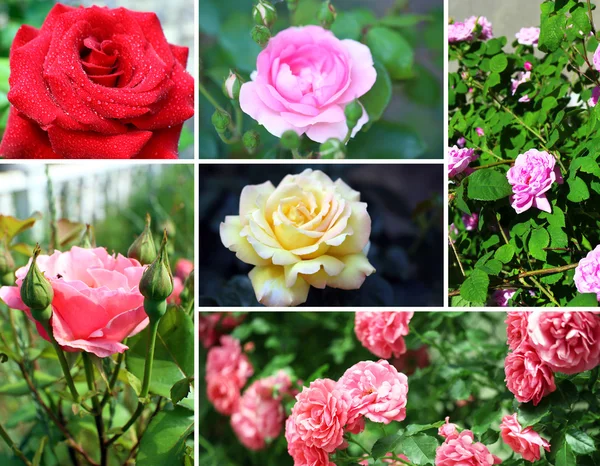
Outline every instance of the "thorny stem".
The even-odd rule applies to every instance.
[[[530,279],[540,290],[540,291],[548,297],[552,303],[556,305],[557,307],[561,307],[557,300],[554,297],[535,277],[531,276]]]
[[[0,423],[0,435],[18,458],[22,460],[24,464],[28,466],[32,466],[32,463],[28,459],[13,441],[4,427]]]
[[[87,383],[89,390],[94,392],[92,400],[94,411],[94,417],[98,436],[101,460],[100,458],[100,466],[106,466],[108,460],[107,453],[108,453],[104,435],[104,424],[102,414],[102,408],[97,394],[95,393],[96,389],[93,364],[88,353],[84,352],[83,351],[82,356],[84,364]]]

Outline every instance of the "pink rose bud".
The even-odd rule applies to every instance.
[[[241,87],[243,83],[241,76],[237,73],[230,70],[228,77],[224,80],[222,90],[226,97],[232,100],[238,100]]]
[[[531,71],[533,68],[533,66],[531,62],[527,61],[524,65],[524,69],[527,71]]]
[[[445,417],[445,424],[441,426],[438,430],[438,435],[447,439],[457,438],[459,434],[457,427],[455,424],[449,422],[449,417]]]
[[[466,144],[466,139],[464,137],[460,137],[457,141],[457,144],[459,148],[464,148]]]
[[[481,137],[483,137],[485,134],[484,130],[482,129],[484,128],[478,127],[476,129],[476,133]]]

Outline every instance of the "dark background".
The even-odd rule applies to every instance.
[[[353,165],[344,164],[320,165],[227,164],[223,165],[201,165],[199,183],[199,286],[200,306],[258,306],[248,275],[252,267],[236,258],[235,254],[222,245],[219,234],[219,225],[227,215],[237,215],[239,211],[239,198],[242,188],[249,184],[258,184],[269,180],[276,186],[288,173],[299,173],[307,168],[320,169],[334,179],[341,178],[354,189],[361,193],[361,200],[367,203],[372,222],[371,245],[368,257],[377,272],[367,278],[360,290],[348,291],[327,288],[323,290],[311,288],[306,306],[443,306],[443,226],[442,191],[444,174],[442,165],[391,165],[387,164]]]

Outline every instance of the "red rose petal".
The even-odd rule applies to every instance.
[[[166,129],[153,131],[153,136],[143,149],[135,158],[138,159],[178,159],[178,145],[183,124]]]
[[[37,123],[21,116],[15,108],[11,106],[4,136],[0,142],[0,156],[7,158],[38,159],[46,159],[61,158],[52,151],[47,134],[41,129]]]

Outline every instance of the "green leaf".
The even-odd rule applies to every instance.
[[[180,407],[176,407],[171,411],[165,411],[161,412],[154,417],[150,423],[141,441],[139,452],[137,458],[137,464],[145,466],[158,466],[182,464],[185,451],[185,443],[187,438],[192,434],[194,426],[194,416],[192,412],[186,409]]]
[[[575,203],[579,203],[585,200],[589,199],[590,195],[588,188],[586,184],[582,179],[578,177],[574,177],[567,180],[570,190],[567,196],[568,200]]]
[[[456,206],[462,211],[468,215],[471,215],[471,211],[464,199],[464,188],[465,184],[464,182],[460,184],[456,190],[455,194],[455,198]]]
[[[512,189],[507,180],[506,175],[497,170],[489,168],[487,169],[478,170],[469,176],[468,195],[470,199],[486,201],[493,201],[507,197],[512,193]]]
[[[375,83],[368,93],[361,97],[360,101],[363,105],[369,116],[369,122],[371,123],[380,119],[389,104],[392,94],[392,83],[389,75],[384,66],[376,62],[375,67],[377,74],[377,78]]]
[[[567,307],[599,307],[598,299],[596,293],[587,293],[585,294],[579,294],[567,304]]]
[[[476,268],[460,287],[460,296],[470,302],[484,302],[486,301],[489,284],[489,278],[487,274]]]
[[[570,429],[566,432],[565,439],[566,443],[570,446],[574,453],[583,455],[591,453],[597,450],[594,441],[589,435],[582,431],[577,429]]]
[[[436,449],[439,445],[437,439],[431,436],[423,434],[403,438],[398,446],[398,448],[403,454],[407,456],[412,463],[418,466],[423,465],[434,464],[435,460]]]
[[[368,26],[377,22],[377,19],[371,11],[366,9],[355,9],[357,10],[343,11],[339,11],[336,19],[331,28],[331,30],[338,39],[350,39],[360,41],[363,29]]]
[[[374,27],[367,32],[366,43],[374,57],[384,64],[393,79],[401,80],[411,77],[413,74],[414,52],[412,47],[402,35],[391,29],[384,27]]]
[[[393,452],[397,447],[402,439],[402,436],[398,434],[393,434],[381,438],[376,441],[372,448],[371,452],[371,456],[376,460],[385,456],[389,452]]]
[[[553,16],[548,16],[542,15],[541,28],[538,45],[538,48],[543,52],[553,52],[559,48],[563,38],[566,22],[566,17],[562,14],[558,14]]]
[[[380,120],[370,127],[369,131],[361,131],[348,143],[348,159],[368,159],[372,158],[381,159],[414,159],[423,156],[426,152],[426,147],[420,136],[413,129],[403,125]]]
[[[437,429],[446,423],[443,421],[439,421],[435,423],[422,425],[418,424],[414,424],[408,425],[406,429],[405,436],[410,436],[429,430],[433,429]]]
[[[510,244],[505,244],[496,250],[494,257],[498,260],[504,264],[506,264],[510,262],[514,256],[515,252],[514,246]]]
[[[190,379],[187,377],[175,383],[171,388],[170,395],[171,401],[175,404],[179,403],[183,399],[189,394],[190,390]]]
[[[528,246],[529,250],[529,254],[533,257],[539,260],[546,261],[547,257],[547,252],[543,248],[547,248],[550,242],[550,237],[547,231],[542,228],[533,230],[530,237]]]
[[[508,65],[508,60],[505,54],[499,54],[494,56],[490,59],[490,69],[492,72],[499,73],[503,72],[507,67]]]
[[[546,398],[541,401],[537,406],[533,406],[534,403],[520,404],[517,410],[518,414],[518,418],[520,422],[523,427],[527,427],[532,426],[536,424],[550,412],[550,401]]]
[[[48,440],[48,436],[43,436],[38,446],[34,457],[32,462],[32,466],[38,466],[41,464],[42,456]]]
[[[555,460],[555,466],[576,466],[576,459],[574,454],[570,445],[565,441],[557,452]]]
[[[430,16],[410,14],[403,14],[400,16],[385,16],[379,20],[379,25],[385,26],[389,27],[402,28],[413,26],[422,22],[431,20]]]
[[[0,386],[0,395],[21,396],[30,394],[30,390],[25,380],[20,380],[20,381],[8,383]],[[56,377],[40,371],[35,371],[33,376],[37,387],[40,388],[44,388],[50,385],[56,381]]]

